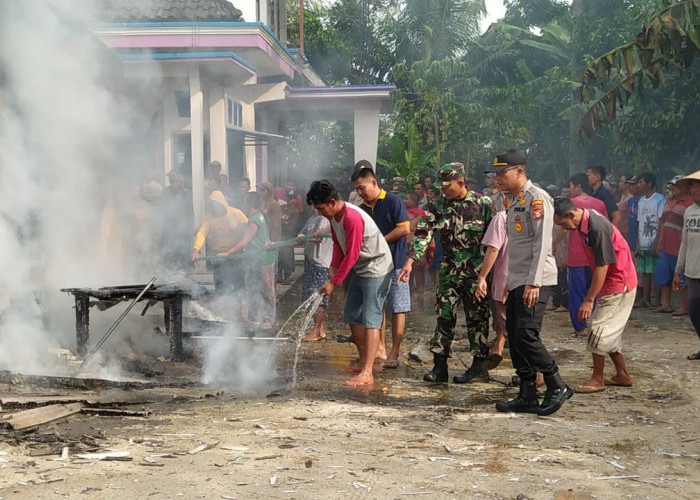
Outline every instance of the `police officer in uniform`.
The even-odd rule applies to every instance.
[[[564,383],[559,374],[557,365],[543,344],[540,335],[543,317],[548,300],[557,282],[557,269],[552,250],[553,206],[550,196],[543,190],[533,185],[526,175],[526,154],[516,150],[510,150],[496,156],[492,166],[486,171],[496,173],[496,181],[500,189],[511,193],[511,200],[507,209],[507,229],[509,244],[509,272],[506,292],[507,326],[510,354],[516,372],[520,379],[520,393],[512,401],[496,403],[496,410],[504,412],[520,412],[550,415],[559,410],[566,400],[573,396],[573,389]],[[538,400],[535,379],[538,371],[544,375],[547,389],[541,405]]]
[[[455,383],[466,383],[477,377],[488,378],[487,370],[493,368],[497,363],[489,365],[487,344],[489,311],[488,301],[476,301],[477,278],[483,259],[482,238],[493,216],[490,199],[468,189],[466,185],[464,166],[460,163],[451,163],[439,168],[438,179],[443,196],[433,200],[425,207],[425,215],[416,228],[407,260],[399,274],[398,280],[408,281],[414,260],[419,260],[426,250],[435,230],[439,230],[443,251],[436,297],[437,326],[430,342],[430,349],[434,356],[434,368],[424,376],[424,380],[430,382],[448,382],[447,360],[450,356],[456,321],[456,309],[461,301],[464,308],[468,333],[472,350],[476,351],[472,365],[466,373],[452,378]]]

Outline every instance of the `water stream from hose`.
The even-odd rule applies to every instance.
[[[302,340],[314,316],[324,297],[322,294],[315,293],[302,303],[292,314],[283,325],[275,337],[279,338],[286,333],[289,337],[294,339],[296,344],[292,372],[292,387],[295,387],[297,383],[297,367]]]

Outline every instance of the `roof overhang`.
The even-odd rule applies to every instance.
[[[228,127],[228,130],[232,132],[241,134],[244,138],[244,145],[250,147],[250,146],[265,145],[270,143],[283,144],[289,142],[294,142],[291,138],[281,135],[258,131],[253,131],[235,128],[233,127]]]
[[[296,52],[288,50],[265,24],[257,22],[205,22],[201,23],[130,23],[102,24],[93,26],[94,33],[109,47],[117,50],[122,53],[150,51],[154,53],[176,52],[181,53],[191,52],[206,53],[219,50],[234,51],[236,55],[258,69],[256,73],[261,77],[269,77],[280,76],[293,79],[296,73],[303,73],[303,61]]]
[[[126,64],[132,65],[140,63],[151,62],[166,65],[171,64],[188,65],[196,62],[210,77],[225,80],[228,84],[258,75],[256,67],[233,52],[186,52],[184,53],[131,53],[119,54],[119,58]]]
[[[355,86],[319,87],[287,87],[285,101],[276,101],[258,105],[271,112],[290,114],[297,118],[311,116],[317,119],[350,120],[356,109],[379,109],[379,113],[386,114],[391,113],[393,106],[393,99],[390,92],[396,89],[396,85],[359,85]]]

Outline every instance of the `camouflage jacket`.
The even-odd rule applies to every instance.
[[[469,191],[463,199],[449,200],[443,197],[433,200],[425,209],[425,215],[416,228],[409,252],[409,258],[419,259],[426,250],[435,230],[439,230],[443,251],[443,261],[445,265],[474,270],[479,269],[483,261],[483,251],[481,245],[482,238],[493,216],[490,198]]]

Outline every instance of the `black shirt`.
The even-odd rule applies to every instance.
[[[589,217],[587,228],[587,232],[581,231],[584,235],[584,242],[592,251],[596,267],[614,264],[617,262],[613,242],[613,225],[603,215],[592,209],[588,209]]]
[[[597,189],[593,191],[592,196],[600,200],[605,204],[608,215],[608,219],[612,222],[612,217],[614,212],[618,211],[618,207],[613,195],[605,186],[601,184]]]

